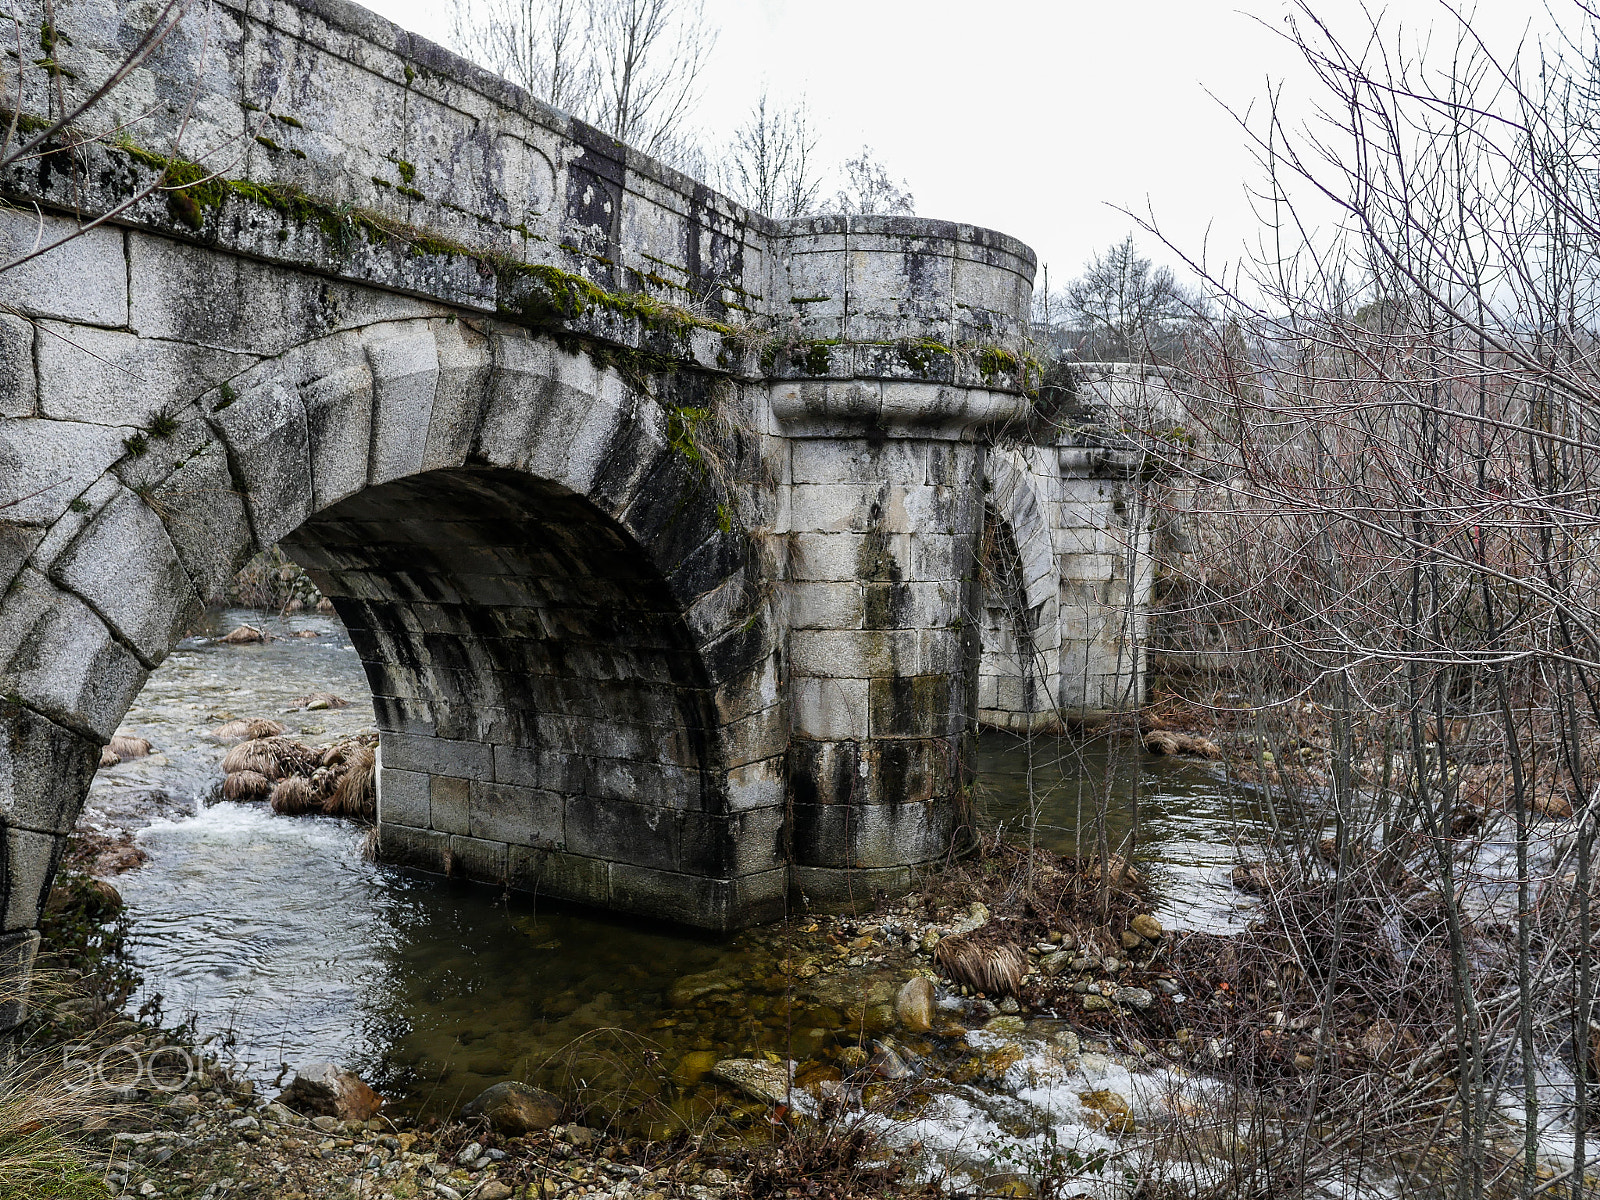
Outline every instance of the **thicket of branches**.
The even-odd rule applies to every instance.
[[[1262,162],[1263,253],[1207,280],[1221,305],[1186,347],[1181,433],[1155,420],[1143,442],[1178,482],[1200,551],[1167,562],[1164,642],[1198,691],[1255,737],[1267,798],[1309,815],[1296,836],[1286,818],[1261,880],[1316,895],[1322,955],[1375,936],[1415,974],[1406,985],[1440,998],[1431,1025],[1420,1017],[1408,1062],[1438,1061],[1449,1087],[1425,1097],[1396,1065],[1387,1090],[1362,1090],[1359,1115],[1339,1086],[1309,1096],[1303,1162],[1340,1121],[1358,1121],[1369,1144],[1405,1148],[1402,1192],[1443,1181],[1454,1195],[1589,1193],[1597,1063],[1592,860],[1600,768],[1600,279],[1600,20],[1585,4],[1557,11],[1561,41],[1501,49],[1483,44],[1464,20],[1427,52],[1382,20],[1343,36],[1302,5],[1286,36],[1315,74],[1324,101],[1310,121],[1290,121],[1274,101],[1262,121],[1241,121]],[[1321,978],[1329,1059],[1354,1032],[1330,1020],[1350,980],[1331,970]]]

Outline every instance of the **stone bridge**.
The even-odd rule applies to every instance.
[[[1134,698],[1145,573],[1135,468],[1080,427],[1035,412],[1027,337],[1034,255],[1012,237],[947,221],[874,217],[765,218],[342,0],[216,0],[194,8],[160,50],[63,134],[5,170],[0,280],[0,829],[0,952],[15,971],[30,961],[41,903],[105,743],[148,677],[250,553],[281,544],[331,597],[365,664],[378,716],[380,855],[395,862],[709,928],[729,929],[779,916],[793,897],[825,903],[908,886],[914,871],[963,849],[978,722],[1021,728]],[[56,0],[54,30],[34,11],[45,56],[17,84],[23,139],[101,82],[158,13],[156,4]]]

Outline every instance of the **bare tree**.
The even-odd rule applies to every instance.
[[[838,212],[854,215],[915,215],[915,201],[904,178],[897,183],[890,178],[886,167],[869,146],[863,146],[860,154],[844,163],[845,186],[836,193],[834,206]]]
[[[771,109],[767,92],[764,88],[747,121],[735,132],[720,172],[729,193],[747,207],[779,219],[799,218],[815,212],[822,180],[814,174],[813,159],[816,141],[805,100],[788,109]]]
[[[1597,1044],[1593,852],[1600,797],[1600,192],[1591,166],[1600,150],[1600,19],[1584,4],[1563,5],[1557,41],[1496,52],[1447,7],[1456,34],[1411,45],[1378,16],[1344,38],[1302,2],[1286,36],[1320,81],[1323,101],[1311,123],[1291,122],[1271,103],[1261,124],[1245,121],[1266,176],[1263,252],[1209,279],[1225,309],[1195,342],[1184,436],[1169,441],[1169,469],[1190,472],[1203,552],[1172,564],[1168,644],[1217,667],[1198,691],[1234,698],[1216,716],[1242,722],[1276,828],[1263,929],[1274,930],[1273,955],[1296,966],[1275,996],[1284,1014],[1298,1004],[1321,1032],[1296,1043],[1238,1035],[1241,1060],[1296,1051],[1303,1136],[1276,1149],[1274,1169],[1306,1192],[1354,1146],[1395,1153],[1398,1194],[1589,1196]]]
[[[715,31],[706,20],[701,0],[452,0],[452,42],[460,52],[481,62],[547,102],[601,128],[619,140],[670,163],[681,164],[694,157],[697,146],[689,125],[698,97],[699,79],[715,43]]]
[[[1168,267],[1154,267],[1151,260],[1138,254],[1131,233],[1121,242],[1092,256],[1081,276],[1067,285],[1064,296],[1053,298],[1079,359],[1087,361],[1159,361],[1172,358],[1183,331],[1204,309],[1198,292],[1182,286]]]
[[[453,0],[451,40],[460,51],[494,69],[554,107],[582,115],[589,110],[595,88],[594,63],[588,52],[593,16],[590,0]]]

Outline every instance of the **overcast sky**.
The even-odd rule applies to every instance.
[[[918,214],[991,226],[1033,245],[1056,286],[1078,272],[1088,255],[1135,229],[1118,207],[1153,213],[1168,236],[1195,256],[1207,242],[1212,258],[1234,258],[1254,227],[1245,186],[1260,175],[1229,107],[1242,113],[1281,81],[1288,106],[1307,113],[1315,90],[1296,54],[1280,35],[1290,6],[1280,0],[1137,0],[1122,3],[1080,0],[704,0],[707,17],[720,31],[697,116],[708,147],[725,142],[765,84],[776,100],[808,99],[819,128],[819,158],[831,166],[868,143],[915,194]],[[1496,49],[1549,28],[1544,0],[1483,0],[1473,20],[1473,28]],[[411,30],[447,43],[448,0],[367,0],[368,6]],[[1455,28],[1440,0],[1373,0],[1371,7],[1406,29]],[[1318,16],[1358,40],[1366,26],[1358,0],[1312,0]],[[1145,251],[1158,261],[1172,258],[1153,238],[1137,234]]]

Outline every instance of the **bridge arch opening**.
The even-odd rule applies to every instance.
[[[365,666],[382,735],[379,778],[380,854],[393,861],[698,924],[717,923],[718,913],[695,907],[697,883],[736,874],[738,830],[728,811],[725,761],[710,672],[678,600],[646,552],[609,516],[560,485],[504,469],[468,467],[424,473],[366,489],[312,516],[281,542],[333,602]]]

